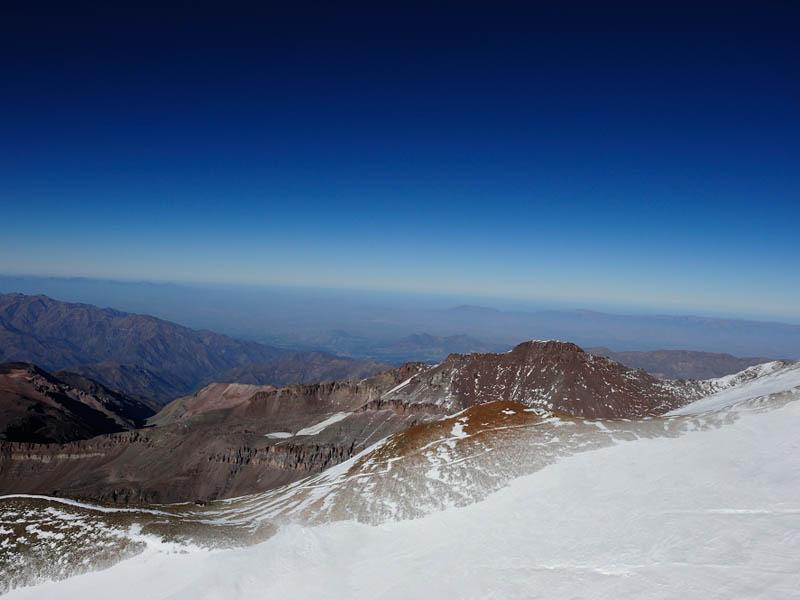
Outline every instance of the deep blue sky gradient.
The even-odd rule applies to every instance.
[[[162,4],[3,3],[0,16],[0,272],[176,281],[275,283],[447,293],[643,306],[652,309],[800,317],[800,6],[788,1],[701,3],[439,3],[394,5],[185,3]]]

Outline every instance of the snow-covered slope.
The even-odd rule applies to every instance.
[[[738,373],[720,378],[698,382],[697,387],[700,391],[701,399],[671,412],[670,415],[682,415],[697,414],[701,412],[725,409],[743,401],[776,393],[797,391],[800,386],[800,368],[796,362],[773,361],[748,368]]]
[[[195,544],[168,544],[150,533],[144,552],[102,571],[12,591],[8,598],[101,598],[112,590],[115,600],[150,598],[441,598],[794,598],[800,583],[800,366],[783,364],[737,380],[727,388],[666,416],[637,420],[591,421],[559,417],[506,401],[480,406],[394,437],[321,474],[270,493],[197,508],[160,507],[178,518],[203,520],[206,527],[251,532],[267,525],[279,527],[273,537],[245,548],[204,549]],[[146,516],[126,514],[124,528]]]

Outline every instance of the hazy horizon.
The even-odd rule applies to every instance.
[[[56,300],[83,303],[154,316],[197,329],[207,329],[244,339],[294,350],[319,350],[341,355],[380,359],[392,354],[391,346],[418,333],[441,337],[466,336],[470,341],[459,346],[470,351],[503,351],[527,339],[562,339],[587,347],[604,346],[616,351],[672,349],[704,351],[771,358],[800,358],[800,324],[778,321],[628,310],[550,302],[529,303],[472,296],[433,295],[287,286],[208,285],[58,278],[0,276],[0,293],[46,294]]]
[[[630,315],[693,317],[709,319],[749,321],[800,325],[800,315],[776,315],[742,312],[704,310],[700,307],[681,309],[664,305],[650,305],[585,301],[573,299],[517,298],[506,296],[467,294],[343,286],[333,287],[272,282],[256,283],[230,283],[226,282],[132,279],[79,276],[61,276],[0,272],[0,293],[44,294],[63,301],[82,301],[56,297],[61,290],[80,297],[80,286],[150,286],[168,288],[223,290],[246,290],[266,293],[279,291],[347,296],[365,294],[365,303],[381,303],[390,306],[398,304],[403,305],[435,307],[445,309],[466,306],[503,311],[520,312],[552,310],[597,312],[621,316]],[[15,280],[20,283],[20,290],[13,289]]]
[[[69,277],[310,286],[491,297],[712,314],[760,315],[797,321],[800,278],[796,276],[800,139],[795,6],[780,3],[676,6],[578,4],[578,9],[561,11],[533,3],[489,11],[479,6],[438,4],[417,15],[376,5],[351,7],[253,5],[226,12],[200,4],[193,11],[163,6],[157,19],[143,19],[140,9],[112,3],[98,6],[76,4],[40,13],[22,4],[3,10],[3,76],[0,205],[6,225],[0,238],[0,272]]]

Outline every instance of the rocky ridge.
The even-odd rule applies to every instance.
[[[453,354],[437,366],[413,363],[361,380],[257,388],[239,385],[215,384],[164,409],[150,421],[157,426],[63,445],[3,444],[0,448],[0,493],[9,491],[67,495],[124,503],[205,500],[271,489],[321,471],[350,458],[389,435],[486,403],[512,402],[528,409],[575,418],[633,419],[663,414],[703,392],[700,386],[686,382],[660,380],[648,374],[587,353],[572,343],[551,341],[528,341],[503,354]]]

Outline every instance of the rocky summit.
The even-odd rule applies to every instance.
[[[500,354],[452,354],[442,363],[415,376],[381,397],[376,403],[418,410],[426,409],[448,413],[464,409],[479,403],[495,401],[511,401],[572,416],[599,418],[637,417],[661,414],[686,402],[685,387],[675,382],[660,380],[643,371],[628,368],[610,359],[589,354],[573,343],[557,341],[530,341],[518,345],[509,352]]]

